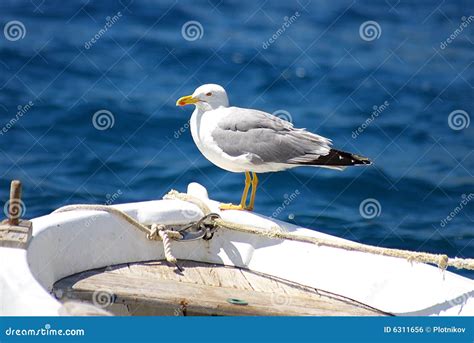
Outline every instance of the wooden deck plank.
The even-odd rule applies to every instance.
[[[283,280],[237,268],[189,261],[179,261],[184,269],[181,273],[163,261],[124,264],[99,270],[88,271],[73,275],[58,281],[54,286],[54,292],[64,294],[63,300],[70,299],[90,301],[99,290],[113,293],[114,304],[105,309],[115,314],[154,315],[280,315],[290,316],[313,315],[319,316],[338,315],[344,316],[383,315],[385,314],[353,301],[335,296]],[[229,297],[246,301],[248,305],[236,305],[228,302]]]

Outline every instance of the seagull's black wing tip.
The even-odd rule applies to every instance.
[[[342,151],[335,149],[331,149],[327,155],[320,156],[316,159],[297,164],[306,165],[316,166],[337,167],[357,166],[362,165],[371,165],[372,161],[366,157]]]

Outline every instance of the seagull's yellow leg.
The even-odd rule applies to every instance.
[[[245,184],[241,199],[240,206],[244,207],[245,209],[246,205],[246,202],[248,194],[249,189],[251,184],[251,177],[249,172],[245,172]]]
[[[247,210],[252,211],[254,208],[255,199],[257,188],[258,182],[258,178],[256,173],[254,172],[252,172],[253,179],[252,180],[252,190],[250,198],[250,203],[248,207],[247,206]]]
[[[241,201],[239,205],[229,204],[222,204],[218,207],[222,210],[245,210],[247,209],[246,205],[246,201],[248,194],[249,189],[251,184],[252,184],[251,177],[249,172],[245,172],[245,184],[241,199]]]

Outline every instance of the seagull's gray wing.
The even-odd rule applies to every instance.
[[[304,129],[295,129],[291,123],[270,114],[260,111],[235,107],[226,108],[227,114],[221,118],[212,133],[212,137],[218,146],[227,154],[234,157],[244,155],[249,156],[252,163],[258,164],[271,163],[294,164],[304,164],[330,153],[331,140],[309,132]]]

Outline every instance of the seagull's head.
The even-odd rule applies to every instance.
[[[204,111],[214,110],[220,107],[228,107],[229,105],[228,98],[226,92],[222,86],[215,84],[206,84],[197,88],[192,95],[182,97],[176,101],[176,106],[184,106],[188,105],[193,104],[200,109]]]

